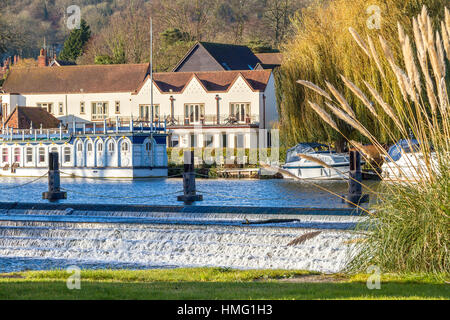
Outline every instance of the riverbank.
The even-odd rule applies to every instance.
[[[352,276],[340,274],[327,275],[318,273],[303,271],[269,270],[235,270],[224,268],[198,268],[194,269],[161,269],[136,271],[126,270],[85,270],[81,272],[81,290],[69,290],[66,283],[70,274],[63,270],[0,274],[0,299],[14,300],[19,299],[60,299],[64,300],[93,299],[141,299],[145,300],[160,299],[307,299],[445,299],[450,299],[449,284],[444,281],[445,277],[429,275],[381,275],[381,290],[368,290],[367,285],[368,275],[358,275]]]

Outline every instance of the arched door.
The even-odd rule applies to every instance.
[[[97,140],[96,145],[96,166],[99,167],[104,167],[105,165],[105,152],[104,142],[101,140]]]
[[[127,140],[129,139],[125,139],[121,141],[120,146],[120,166],[123,167],[130,167],[132,163],[131,154],[131,145],[130,141]]]
[[[110,139],[106,141],[106,166],[109,167],[117,167],[117,148],[116,141],[112,139]]]
[[[84,149],[83,142],[80,140],[79,139],[76,143],[76,166],[79,167],[83,167],[84,165]]]
[[[89,140],[86,143],[86,166],[89,167],[95,167],[95,153],[93,141]]]

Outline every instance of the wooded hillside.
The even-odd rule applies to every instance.
[[[81,17],[89,25],[92,35],[86,54],[78,63],[95,63],[96,56],[99,61],[103,63],[105,54],[118,63],[136,63],[148,60],[148,17],[153,16],[156,58],[160,63],[160,69],[166,70],[193,41],[209,41],[242,44],[248,44],[254,47],[256,51],[263,51],[278,47],[291,30],[290,18],[310,0],[175,0],[169,1],[155,0],[3,0],[0,3],[0,53],[19,54],[24,57],[35,57],[46,40],[47,46],[55,48],[59,51],[70,32],[66,26],[67,16],[67,8],[72,5],[78,5],[81,9]],[[126,48],[125,53],[120,53],[121,47]],[[118,54],[122,54],[121,58],[113,57]],[[139,48],[135,47],[140,42]]]

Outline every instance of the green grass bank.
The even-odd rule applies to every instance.
[[[327,275],[302,271],[268,270],[236,270],[217,268],[198,268],[194,269],[170,269],[133,271],[127,270],[87,270],[81,272],[81,290],[68,290],[66,283],[70,274],[63,270],[13,273],[0,275],[0,299],[43,299],[82,300],[99,299],[185,299],[189,300],[206,299],[248,299],[253,300],[266,299],[281,300],[300,299],[450,299],[450,288],[448,275],[411,274],[402,276],[390,274],[381,276],[381,290],[368,290],[367,285],[368,275],[355,275],[351,276],[339,274]]]

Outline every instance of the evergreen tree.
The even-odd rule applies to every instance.
[[[91,36],[90,28],[87,24],[85,20],[81,20],[80,28],[72,30],[69,36],[65,42],[62,51],[60,52],[59,59],[69,61],[75,62],[77,58],[81,56],[84,52],[83,50],[86,44],[89,40]]]

